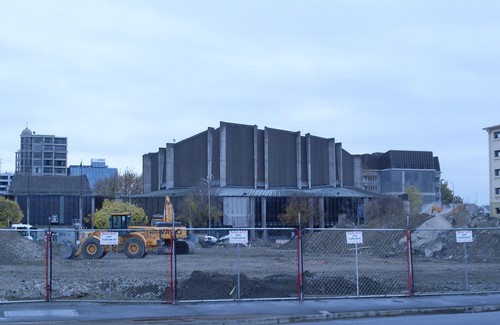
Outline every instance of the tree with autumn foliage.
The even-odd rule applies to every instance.
[[[283,223],[289,225],[299,225],[302,227],[307,227],[311,226],[315,214],[317,214],[317,209],[310,198],[306,197],[294,197],[289,199],[286,208],[285,213],[279,215],[279,220]]]
[[[105,229],[109,228],[109,220],[112,213],[131,213],[131,225],[149,225],[149,220],[144,210],[136,205],[125,202],[120,202],[116,201],[104,200],[102,208],[92,215],[91,220],[93,227],[97,229]]]

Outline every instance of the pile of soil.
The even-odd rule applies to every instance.
[[[46,255],[45,252],[44,242],[33,241],[24,237],[16,231],[4,230],[0,230],[0,260],[5,264],[22,264],[26,261],[44,260]]]

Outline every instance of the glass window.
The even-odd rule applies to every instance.
[[[53,152],[44,152],[44,158],[53,158]]]
[[[66,144],[66,139],[64,138],[55,138],[55,139],[54,143],[57,144]]]
[[[55,146],[55,151],[60,151],[58,152],[64,151],[64,152],[66,151],[66,147],[64,146]]]
[[[494,139],[500,139],[500,131],[496,131],[493,133]]]
[[[64,153],[55,153],[55,159],[66,159],[66,154]]]
[[[53,138],[49,137],[45,137],[44,139],[44,143],[50,144],[53,143]]]
[[[53,150],[53,146],[51,145],[44,145],[44,150]]]
[[[500,169],[495,169],[495,176],[500,176]]]
[[[496,150],[494,153],[494,157],[497,158],[499,158],[500,156],[500,150]]]
[[[500,188],[495,188],[495,195],[500,195]]]

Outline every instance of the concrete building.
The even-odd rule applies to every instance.
[[[432,152],[426,151],[410,151],[392,150],[385,153],[379,153],[358,155],[354,156],[355,187],[382,194],[395,196],[404,194],[407,188],[412,186],[420,192],[423,203],[431,203],[441,200],[440,184],[441,172],[438,157],[434,157]]]
[[[20,175],[44,176],[53,175],[67,175],[67,138],[63,137],[57,137],[53,135],[40,135],[36,134],[26,127],[22,132],[20,136],[20,148],[16,153],[16,167],[15,174]]]
[[[118,168],[111,168],[106,165],[105,159],[91,159],[91,165],[69,165],[69,176],[76,176],[85,175],[88,179],[89,184],[92,191],[97,181],[102,180],[108,178],[116,177],[118,174]]]
[[[3,194],[7,194],[9,188],[13,178],[14,174],[12,173],[2,172],[4,173],[0,173],[0,195]]]
[[[365,200],[381,194],[398,195],[404,193],[406,186],[413,185],[427,198],[434,200],[440,197],[439,178],[440,173],[438,159],[428,152],[391,151],[386,153],[363,156],[350,154],[333,138],[324,138],[298,132],[268,128],[260,129],[256,126],[221,122],[219,128],[212,128],[177,143],[168,143],[157,151],[143,155],[144,193],[133,198],[150,215],[161,212],[164,196],[170,195],[175,206],[182,210],[182,199],[192,193],[193,189],[205,187],[210,195],[223,209],[223,222],[219,226],[250,227],[267,227],[284,226],[279,220],[280,214],[284,213],[289,200],[297,196],[306,197],[317,210],[317,217],[309,221],[308,227],[330,227],[336,225],[341,215],[355,221],[359,216],[359,208]],[[373,164],[367,164],[367,160],[374,160]]]
[[[489,127],[483,129],[488,132],[489,168],[489,178],[490,200],[490,215],[493,217],[500,218],[500,125],[497,125]]]
[[[83,218],[102,206],[102,198],[97,198],[91,195],[90,187],[86,177],[68,176],[64,175],[60,176],[43,176],[15,175],[8,193],[8,197],[18,203],[24,214],[23,223],[28,223],[39,226],[51,223],[63,225],[72,225],[76,222],[83,224]]]

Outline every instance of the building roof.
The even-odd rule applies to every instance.
[[[221,188],[212,188],[211,192],[213,196],[224,197],[292,197],[296,196],[311,197],[352,197],[367,198],[379,196],[379,194],[355,188],[337,187],[325,187],[309,189],[283,188],[261,189],[234,187],[223,187]],[[159,191],[140,194],[132,196],[136,198],[147,197],[181,196],[187,196],[191,194],[194,188],[179,188],[177,189],[168,189]]]
[[[91,192],[88,180],[86,176],[81,177],[79,176],[38,176],[18,175],[14,175],[9,190],[9,194],[35,194],[76,195],[80,194],[89,195]]]
[[[27,127],[22,131],[21,136],[21,137],[30,136],[33,134],[31,130]]]
[[[417,151],[395,150],[391,150],[384,153],[378,153],[361,155],[361,160],[362,158],[364,168],[381,170],[388,169],[426,169],[440,171],[439,159],[433,156],[432,151]]]
[[[490,132],[494,130],[500,129],[500,124],[496,125],[488,127],[482,128],[488,132]]]

